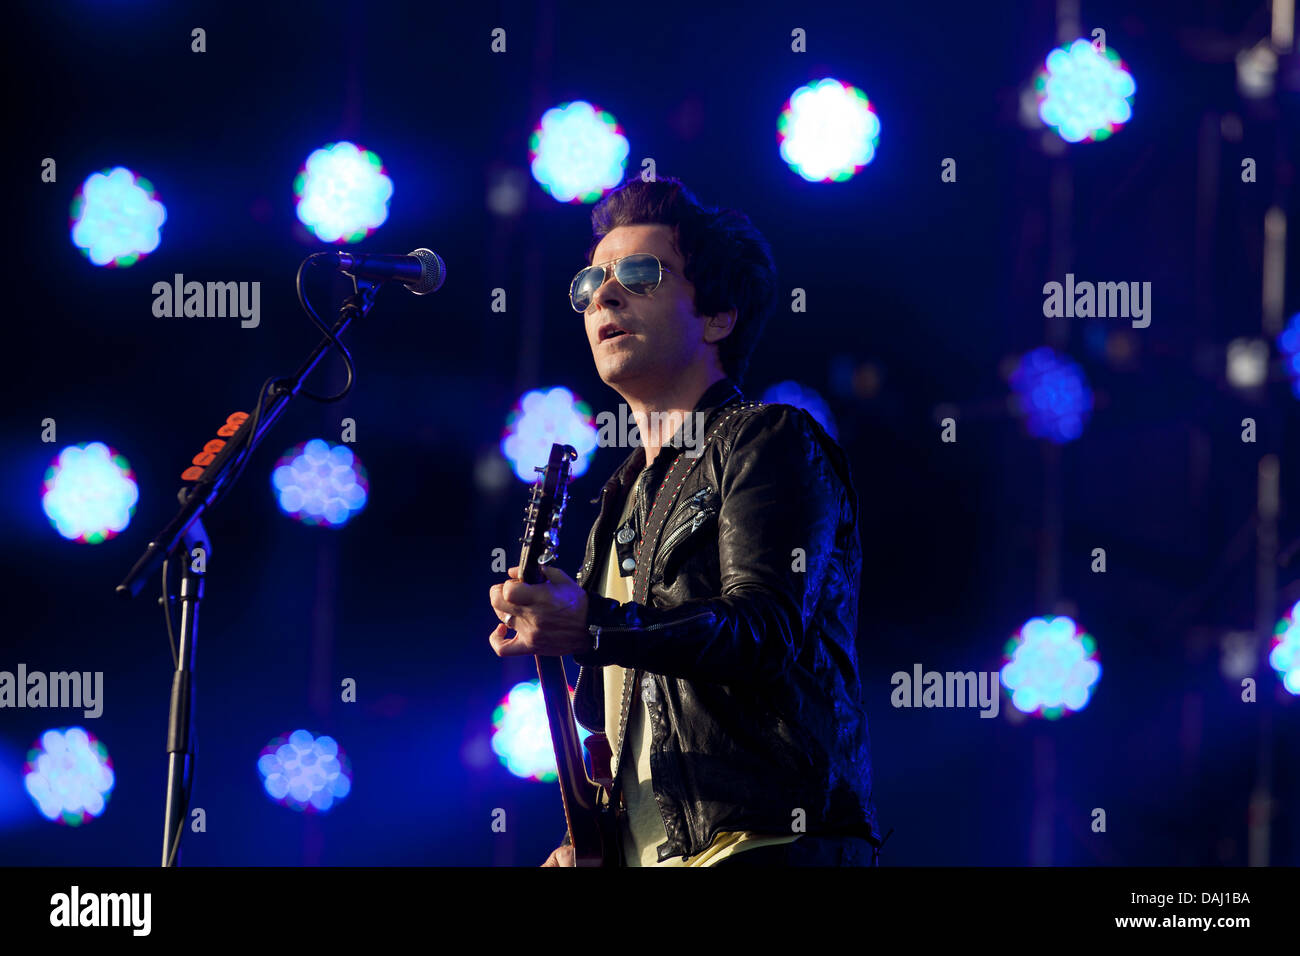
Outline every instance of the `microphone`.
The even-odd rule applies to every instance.
[[[439,290],[445,279],[445,264],[437,254],[426,248],[419,248],[406,255],[378,255],[340,252],[323,254],[333,260],[334,267],[345,274],[374,280],[403,282],[414,294],[422,295]]]

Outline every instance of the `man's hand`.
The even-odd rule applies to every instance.
[[[518,566],[508,569],[509,580],[490,588],[490,602],[501,622],[488,637],[492,647],[499,657],[523,655],[561,656],[590,650],[592,641],[587,629],[588,598],[585,591],[557,567],[545,566],[541,568],[545,581],[534,586],[519,581]],[[512,629],[517,633],[513,638],[506,637]]]
[[[542,866],[561,866],[574,867],[575,865],[573,845],[566,844],[555,849]]]

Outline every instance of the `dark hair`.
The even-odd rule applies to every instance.
[[[776,274],[769,244],[745,214],[729,209],[702,206],[690,190],[674,177],[653,181],[629,180],[598,202],[591,212],[593,240],[586,254],[589,265],[598,243],[616,227],[643,224],[660,224],[672,227],[674,244],[684,260],[684,278],[694,285],[694,307],[697,315],[710,315],[736,308],[738,317],[730,334],[718,343],[720,364],[727,377],[739,382],[776,299]]]

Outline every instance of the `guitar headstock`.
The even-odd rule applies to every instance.
[[[572,445],[552,444],[548,462],[545,468],[534,468],[539,475],[533,485],[529,503],[525,510],[526,517],[519,565],[521,579],[526,583],[536,583],[541,580],[540,567],[555,560],[559,543],[559,533],[564,509],[567,503],[570,474],[570,464],[578,455]]]

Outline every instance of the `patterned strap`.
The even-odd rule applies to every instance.
[[[674,461],[657,492],[635,555],[636,564],[633,581],[633,601],[645,604],[649,595],[651,571],[650,562],[641,562],[643,549],[647,555],[653,554],[673,506],[687,478],[704,456],[704,451],[727,422],[742,410],[761,406],[761,402],[740,402],[724,414],[700,446],[700,454],[691,457],[682,452]],[[641,680],[641,671],[629,669],[625,671],[621,703],[618,733],[611,766],[614,784],[611,800],[616,801],[620,793],[623,745],[630,711],[635,691]],[[647,551],[646,544],[653,541],[653,545]],[[665,488],[671,489],[668,495],[662,493]],[[681,467],[683,460],[689,462],[685,467]]]

